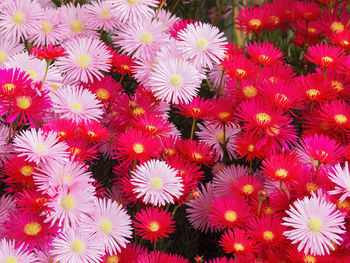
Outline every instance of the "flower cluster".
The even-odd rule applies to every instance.
[[[235,14],[233,44],[216,25],[236,8],[220,0],[211,12],[212,24],[193,19],[184,19],[174,13],[180,1],[134,0],[58,1],[40,0],[2,0],[0,6],[0,262],[15,263],[113,263],[200,262],[215,263],[250,262],[350,262],[350,85],[350,13],[346,2],[320,1],[277,0],[259,5],[241,7]],[[182,1],[181,6],[191,5],[196,8],[196,19],[203,13],[199,1]]]

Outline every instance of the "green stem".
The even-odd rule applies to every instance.
[[[194,131],[196,123],[196,118],[193,118],[192,127],[191,128],[191,132],[190,139],[192,140],[193,139]]]
[[[313,176],[313,179],[315,179],[318,171],[320,167],[321,163],[318,161],[315,172]]]
[[[123,75],[121,75],[119,82],[119,84],[121,84],[125,76]]]
[[[177,9],[176,8],[178,5],[180,1],[181,0],[177,0],[172,8],[171,13],[175,13],[173,12]]]
[[[49,67],[51,65],[52,61],[53,60],[47,60],[46,63],[47,63],[45,72],[42,82],[40,90],[42,90],[44,85],[44,83],[46,79]]]
[[[155,240],[153,246],[153,251],[156,251],[157,242]]]
[[[260,216],[261,208],[263,200],[264,199],[259,199],[258,212],[258,218]]]
[[[279,188],[281,195],[283,192],[282,180],[280,180],[280,190]]]
[[[158,8],[155,16],[152,20],[158,19],[157,18],[158,16],[160,11],[162,8],[165,2],[165,0],[162,0],[160,5],[159,8]]]
[[[170,204],[169,202],[166,206],[166,211],[168,211]]]
[[[253,175],[253,171],[252,167],[253,163],[253,158],[250,159],[249,170],[249,175]]]
[[[324,80],[326,80],[327,68],[324,68]]]
[[[171,215],[174,216],[179,206],[178,204],[174,209]]]

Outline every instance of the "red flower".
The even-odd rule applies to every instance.
[[[173,233],[175,226],[173,217],[167,212],[157,207],[148,207],[150,208],[143,209],[135,215],[134,227],[137,235],[144,239],[149,240],[153,243],[158,241],[160,239],[165,238],[169,236],[169,234]]]
[[[254,242],[249,236],[246,232],[247,231],[243,230],[237,228],[233,230],[229,230],[223,234],[219,242],[219,243],[223,248],[226,253],[233,253],[241,258],[242,257],[252,259],[253,255],[253,252],[255,252],[255,246]]]
[[[317,3],[309,1],[296,1],[294,2],[293,2],[295,10],[296,17],[299,17],[305,20],[315,20],[320,17],[321,9]]]
[[[31,86],[32,85],[32,81],[30,77],[30,75],[25,72],[19,71],[21,70],[17,68],[15,69],[12,68],[8,69],[0,69],[0,99],[2,96],[6,98],[13,96],[21,92],[26,88]]]
[[[198,120],[201,119],[206,116],[212,111],[213,105],[211,100],[207,100],[198,96],[194,98],[191,102],[187,104],[185,103],[181,103],[177,105],[173,106],[177,109],[178,109],[177,113],[189,118],[194,118]]]
[[[246,34],[251,33],[257,32],[258,33],[263,30],[265,30],[270,27],[270,25],[271,21],[266,13],[263,9],[258,6],[251,6],[249,7],[244,7],[239,11],[236,22],[238,31],[239,30],[243,30]]]
[[[119,54],[114,51],[113,50],[112,64],[113,70],[114,72],[118,72],[123,75],[128,76],[126,75],[131,76],[132,74],[132,69],[135,65],[135,64],[132,58],[129,56],[125,54]]]
[[[257,135],[250,132],[242,132],[242,134],[238,135],[235,139],[236,148],[236,152],[240,155],[240,159],[246,156],[246,161],[249,161],[254,158],[263,159],[266,153],[267,148],[266,147],[266,142],[264,139]]]
[[[284,57],[283,52],[272,44],[268,42],[261,43],[259,42],[255,42],[254,44],[250,43],[247,45],[246,50],[247,54],[251,57],[252,60],[259,64],[263,66],[269,66],[269,67],[277,64],[281,62],[281,59]]]
[[[49,132],[52,131],[56,132],[59,138],[59,141],[63,141],[76,136],[78,132],[76,128],[76,124],[73,120],[69,119],[55,119],[45,123],[42,127],[42,128],[45,132]]]
[[[243,198],[247,200],[251,200],[259,198],[258,197],[258,192],[264,187],[261,181],[256,178],[255,176],[249,175],[243,175],[230,183],[230,187],[232,190],[232,192]]]
[[[80,123],[79,128],[79,135],[84,138],[88,139],[90,143],[100,143],[109,140],[109,132],[107,128],[103,126],[100,122],[93,120],[89,121],[84,121]]]
[[[256,64],[242,55],[234,55],[230,60],[226,60],[222,62],[222,66],[226,75],[228,75],[230,78],[235,79],[240,81],[256,76],[257,70],[258,68]]]
[[[39,59],[52,60],[50,61],[55,60],[60,57],[67,56],[67,54],[65,50],[62,46],[54,46],[50,44],[48,44],[47,49],[45,46],[41,46],[41,48],[35,47],[32,48],[31,53],[31,54]]]
[[[213,103],[213,107],[207,117],[214,125],[222,127],[225,123],[226,126],[233,126],[234,124],[234,115],[235,111],[234,108],[233,101],[231,98],[227,97],[219,97],[221,98],[217,98],[216,102]]]
[[[345,59],[345,55],[344,51],[340,48],[335,46],[332,46],[326,43],[322,42],[314,46],[309,47],[305,56],[307,60],[314,63],[319,66],[327,68],[332,68],[336,67],[341,64],[344,60]]]
[[[204,142],[200,141],[196,141],[188,139],[181,142],[179,146],[179,152],[187,159],[193,162],[204,165],[209,166],[215,162],[215,153],[213,149],[207,144]]]

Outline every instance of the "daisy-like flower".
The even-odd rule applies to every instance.
[[[159,138],[166,137],[170,134],[171,134],[172,130],[170,126],[168,121],[161,116],[159,116],[152,112],[147,114],[145,114],[141,117],[136,117],[134,122],[134,126],[139,129],[150,134],[151,135],[159,137]]]
[[[223,234],[219,242],[219,243],[223,248],[226,253],[233,253],[241,258],[242,257],[248,259],[248,258],[253,259],[253,254],[251,253],[255,251],[255,246],[254,241],[250,238],[249,237],[248,233],[244,230],[237,228],[233,230],[229,230]]]
[[[230,78],[235,79],[240,81],[251,78],[252,77],[256,75],[258,67],[253,61],[247,58],[242,54],[234,55],[231,59],[227,59],[222,62],[222,66],[225,74],[227,74]]]
[[[350,174],[348,164],[348,162],[345,162],[345,165],[343,169],[340,164],[336,164],[329,173],[328,176],[331,181],[336,185],[333,190],[329,191],[329,194],[334,195],[339,195],[341,194],[339,201],[342,202],[346,200],[346,198],[350,197]]]
[[[64,31],[66,39],[70,40],[74,38],[85,37],[92,37],[97,35],[95,28],[90,28],[88,25],[86,13],[86,5],[80,5],[79,2],[76,6],[71,3],[68,5],[64,5],[59,8],[60,16],[62,23],[64,27]]]
[[[112,5],[113,11],[118,20],[124,23],[133,24],[145,19],[150,19],[154,14],[153,8],[157,6],[157,0],[108,0]]]
[[[109,132],[107,128],[101,123],[97,121],[85,121],[81,123],[80,122],[80,126],[79,135],[83,137],[88,139],[91,144],[100,143],[108,140],[109,138]]]
[[[72,137],[74,137],[78,134],[76,128],[76,124],[73,120],[69,119],[54,119],[50,121],[48,121],[40,128],[45,132],[49,132],[51,131],[56,132],[59,138],[59,141],[64,141]]]
[[[104,244],[106,252],[110,254],[115,254],[120,252],[121,248],[125,248],[128,242],[127,238],[130,238],[132,235],[131,226],[131,222],[130,217],[122,207],[122,205],[118,205],[117,202],[105,198],[103,199],[96,199],[94,208],[91,213],[91,217],[87,218],[86,224],[91,232],[95,233],[94,235],[96,239],[99,239],[102,244]]]
[[[158,240],[169,236],[169,234],[173,233],[175,229],[174,220],[172,216],[166,211],[160,208],[156,207],[149,207],[138,212],[135,216],[134,226],[136,231],[136,234],[140,236],[144,239],[149,240],[153,243],[158,241]]]
[[[312,62],[321,67],[328,68],[332,68],[336,67],[343,62],[345,58],[345,54],[343,50],[341,48],[334,46],[332,46],[326,43],[321,42],[321,43],[314,46],[309,47],[306,56],[305,54],[306,59]]]
[[[207,184],[202,184],[200,189],[198,192],[199,197],[190,200],[185,204],[189,207],[186,208],[186,212],[187,216],[186,216],[193,228],[197,229],[205,233],[209,232],[213,232],[217,229],[211,223],[209,217],[208,218],[210,206],[215,197],[215,189],[212,183],[208,182]]]
[[[156,206],[163,206],[169,203],[174,203],[175,198],[179,198],[182,194],[183,188],[182,179],[177,176],[177,172],[163,161],[155,160],[153,159],[145,163],[136,167],[132,174],[130,181],[134,187],[133,192],[137,194],[137,198],[142,197],[143,202],[147,204],[149,203]]]
[[[163,252],[157,251],[153,251],[149,254],[145,253],[141,255],[138,259],[138,262],[148,263],[163,262],[182,263],[189,263],[190,261],[186,259],[179,255],[175,254],[174,255]]]
[[[3,34],[0,40],[0,68],[2,68],[5,61],[7,61],[8,57],[10,57],[15,54],[20,53],[23,51],[24,51],[24,45],[17,42],[15,39],[11,38],[6,38]]]
[[[246,161],[249,161],[255,158],[263,159],[263,158],[266,154],[266,144],[265,146],[266,141],[259,136],[254,134],[250,132],[243,132],[242,134],[238,135],[235,139],[236,150],[240,158],[246,157]]]
[[[18,135],[14,139],[15,151],[19,153],[18,157],[19,156],[25,156],[26,160],[35,162],[37,164],[41,163],[56,162],[61,162],[68,157],[68,148],[66,143],[62,142],[58,142],[58,138],[56,133],[51,132],[47,133],[43,133],[43,131],[32,128],[33,129],[23,131]]]
[[[98,30],[96,29],[101,29],[107,31],[107,32],[112,30],[117,27],[120,23],[120,22],[117,18],[117,13],[113,10],[112,6],[114,2],[110,1],[95,1],[90,4],[91,5],[86,5],[86,9],[85,18],[87,23],[89,27]]]
[[[202,80],[205,77],[199,73],[194,66],[184,60],[179,60],[175,58],[168,58],[167,60],[159,61],[159,64],[155,65],[153,72],[151,72],[148,84],[150,88],[154,94],[157,98],[169,103],[177,104],[181,102],[184,103],[188,103],[196,96],[201,84]]]
[[[160,50],[161,46],[168,42],[170,38],[163,32],[162,25],[158,22],[145,19],[131,24],[126,24],[121,26],[116,36],[112,37],[113,41],[116,46],[121,47],[121,51],[126,54],[132,56],[133,58],[151,60],[156,54],[156,52]]]
[[[215,159],[216,158],[215,153],[211,147],[206,143],[201,141],[196,141],[188,139],[181,142],[179,146],[179,151],[185,158],[198,164],[202,164],[208,166],[209,166],[214,163]]]
[[[10,238],[16,240],[16,246],[22,245],[31,251],[34,248],[44,250],[42,251],[47,251],[50,247],[52,240],[58,233],[58,228],[56,225],[50,226],[50,224],[44,222],[45,217],[42,217],[34,213],[22,212],[17,211],[10,214],[7,220],[3,223],[6,229],[7,230],[3,233]]]
[[[15,247],[15,241],[13,240],[6,240],[4,237],[0,242],[0,262],[13,263],[35,263],[36,261],[34,254],[32,254],[22,245],[16,248]]]
[[[10,195],[2,195],[0,198],[0,218],[1,222],[2,222],[6,221],[9,215],[17,208],[16,205],[17,201]],[[2,224],[0,224],[0,233],[1,233],[6,230]],[[1,251],[1,248],[0,249],[0,250]],[[1,252],[0,254],[1,256]],[[1,247],[1,245],[0,246]]]
[[[343,147],[339,143],[332,139],[322,134],[318,135],[319,134],[315,134],[303,138],[297,151],[298,151],[299,158],[302,163],[312,165],[318,166],[328,164],[336,164],[344,158],[345,152]]]
[[[91,93],[88,89],[81,87],[68,85],[68,86],[62,88],[51,94],[52,105],[55,112],[59,115],[61,119],[66,118],[71,119],[75,122],[80,122],[86,120],[96,120],[101,119],[103,114],[102,105],[95,95]]]
[[[152,157],[157,157],[161,151],[160,144],[159,140],[156,138],[136,129],[132,129],[134,130],[129,130],[125,131],[122,135],[120,135],[119,139],[116,143],[115,147],[116,151],[115,156],[123,160],[125,160],[129,163],[132,163],[135,159],[143,162],[148,160]]]
[[[331,100],[333,101],[327,103],[323,103],[318,111],[319,116],[317,119],[323,123],[325,127],[333,133],[336,132],[349,131],[350,129],[350,108],[349,104],[345,101],[341,100]]]
[[[61,43],[65,39],[68,32],[68,29],[62,24],[60,14],[58,10],[53,8],[46,8],[44,11],[43,18],[41,18],[40,25],[39,27],[35,28],[29,37],[29,41],[33,42],[35,46],[36,45],[46,45],[50,44],[53,45],[57,45]]]
[[[130,56],[123,54],[119,54],[113,51],[112,52],[113,56],[112,59],[112,69],[114,72],[118,72],[123,75],[126,75],[131,76],[131,70],[135,65],[135,64],[133,60]]]
[[[52,245],[52,249],[50,251],[55,261],[60,262],[85,263],[87,262],[92,263],[99,263],[102,257],[104,252],[103,245],[98,238],[97,240],[94,235],[88,232],[76,230],[75,228],[71,228],[66,231],[60,235],[55,238]]]
[[[258,6],[247,6],[242,8],[241,8],[237,16],[237,21],[235,22],[237,25],[237,29],[245,31],[246,34],[251,33],[257,33],[257,35],[260,31],[265,30],[269,27],[271,22],[270,21],[268,17],[268,15],[263,9]]]
[[[258,195],[259,191],[263,190],[263,183],[255,176],[246,174],[242,176],[231,182],[230,186],[231,188],[231,192],[230,194],[234,193],[238,196],[240,196],[245,199],[249,201],[253,201],[257,199],[258,199]]]
[[[239,227],[245,227],[252,215],[251,209],[246,201],[238,198],[237,196],[231,195],[216,197],[210,206],[210,212],[209,216],[212,224],[220,229]]]
[[[55,64],[65,75],[68,80],[77,81],[81,81],[86,82],[91,81],[92,83],[94,77],[98,79],[104,76],[101,71],[108,71],[111,67],[111,60],[112,56],[108,50],[105,44],[99,40],[90,37],[86,38],[78,38],[67,42],[64,46],[68,55],[64,57],[58,59]]]
[[[178,33],[179,43],[179,48],[184,58],[189,60],[194,63],[195,67],[209,67],[209,69],[213,69],[213,64],[215,63],[219,64],[221,60],[225,58],[226,46],[227,42],[224,33],[220,32],[218,28],[206,23],[199,23],[197,24],[189,24],[186,29],[183,30]]]
[[[260,43],[261,42],[256,42],[253,44],[248,44],[247,48],[246,49],[247,54],[252,58],[252,60],[259,64],[263,66],[267,66],[269,67],[277,64],[281,62],[281,60],[283,57],[283,52],[272,44],[268,42]]]
[[[211,100],[207,100],[199,96],[197,96],[190,101],[190,103],[181,103],[179,104],[174,106],[174,107],[179,110],[177,112],[182,115],[189,118],[194,118],[198,120],[202,119],[210,113],[213,107],[212,101]]]
[[[64,48],[61,46],[54,46],[50,44],[48,44],[47,47],[43,46],[39,47],[33,47],[31,51],[31,54],[35,56],[36,58],[40,59],[44,59],[47,61],[51,61],[55,60],[60,57],[65,56],[67,55]]]
[[[2,165],[2,161],[3,162],[9,157],[12,152],[12,144],[8,144],[9,138],[9,127],[5,125],[1,124],[0,125],[0,166]],[[1,111],[1,106],[0,109]]]
[[[299,17],[303,19],[304,20],[310,20],[308,21],[316,20],[320,15],[321,9],[319,5],[317,3],[308,1],[296,1],[293,6],[296,17]]]
[[[14,0],[11,4],[7,4],[0,14],[0,29],[3,35],[9,36],[10,38],[15,39],[18,43],[20,39],[25,39],[36,29],[40,27],[40,21],[43,16],[43,11],[40,5],[36,1],[26,0]]]
[[[286,212],[289,216],[283,218],[283,225],[290,227],[290,230],[286,231],[283,233],[288,239],[292,241],[292,244],[299,243],[298,247],[298,251],[303,250],[305,254],[310,253],[313,255],[324,255],[325,253],[330,254],[330,249],[334,251],[336,243],[338,246],[342,240],[341,235],[345,232],[344,227],[344,215],[339,212],[336,208],[336,205],[327,200],[327,198],[321,194],[317,195],[312,192],[312,197],[305,197],[301,200],[299,199],[294,202]]]

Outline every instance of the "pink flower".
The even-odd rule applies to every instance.
[[[89,27],[95,29],[99,29],[107,31],[111,31],[115,28],[120,24],[120,22],[117,18],[118,13],[114,11],[112,6],[114,2],[110,1],[95,1],[90,4],[91,5],[86,5],[86,16],[85,14],[86,21]]]
[[[111,3],[113,7],[113,11],[118,19],[119,20],[124,23],[133,24],[145,19],[150,19],[154,14],[153,8],[157,6],[157,0],[106,0]]]
[[[25,251],[24,248],[25,248],[22,244],[19,248],[15,248],[15,240],[9,240],[9,241],[4,238],[0,241],[0,262],[5,262],[26,263],[35,263],[36,259],[33,254],[29,253],[29,251]]]
[[[24,51],[24,45],[17,42],[15,39],[11,38],[1,37],[0,40],[0,68],[4,67],[3,66],[2,64],[8,60],[8,58],[15,54],[20,53]]]
[[[329,191],[329,194],[334,195],[338,195],[342,194],[340,198],[339,197],[339,202],[343,202],[346,198],[350,197],[350,175],[349,171],[348,162],[345,162],[345,167],[342,169],[341,165],[339,163],[337,164],[333,167],[331,172],[329,172],[328,176],[331,181],[336,185],[333,190]]]

